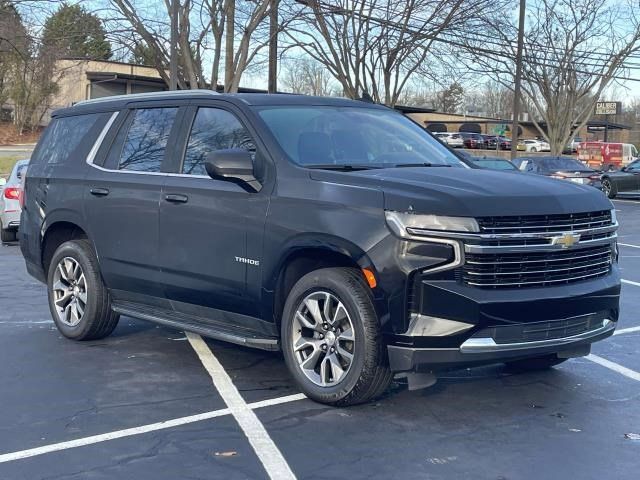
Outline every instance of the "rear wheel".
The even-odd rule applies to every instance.
[[[509,362],[505,362],[505,364],[509,370],[516,372],[523,372],[545,370],[564,362],[569,359],[565,358],[559,358],[554,354]]]
[[[617,189],[613,183],[610,179],[606,177],[602,179],[602,190],[605,195],[609,198],[612,199],[616,197],[617,193]]]
[[[99,271],[97,259],[89,241],[84,239],[78,239],[63,243],[55,252],[49,265],[47,283],[50,310],[54,321],[59,330],[65,337],[76,340],[91,340],[98,339],[108,336],[115,328],[119,319],[119,315],[112,311],[109,293],[102,281]]]
[[[9,230],[4,228],[1,221],[0,222],[0,241],[3,243],[15,242],[17,238],[16,233],[18,233],[14,230]]]
[[[351,268],[327,268],[314,271],[301,278],[292,289],[285,304],[281,330],[282,347],[286,363],[296,382],[303,392],[313,400],[330,405],[345,406],[366,402],[382,394],[390,384],[392,375],[387,364],[386,357],[370,292],[358,270]]]

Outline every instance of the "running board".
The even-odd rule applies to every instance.
[[[150,311],[145,308],[125,302],[119,303],[114,302],[112,309],[117,313],[139,319],[149,321],[170,327],[199,334],[203,336],[248,347],[271,351],[276,351],[280,349],[278,339],[271,337],[261,337],[245,329],[241,329],[219,324],[215,325],[208,325],[190,320],[187,316],[174,312],[161,312],[157,310]]]

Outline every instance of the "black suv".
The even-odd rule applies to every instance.
[[[518,369],[541,369],[589,352],[591,343],[612,334],[618,317],[620,285],[616,248],[616,217],[608,198],[593,188],[532,175],[516,175],[474,168],[404,115],[381,106],[342,99],[260,94],[218,95],[206,90],[116,97],[89,101],[55,112],[32,157],[27,175],[20,240],[29,273],[47,284],[52,317],[62,334],[77,341],[101,338],[111,334],[121,314],[152,321],[247,346],[281,351],[294,379],[307,396],[328,404],[345,405],[371,400],[385,390],[395,373],[406,377],[411,388],[431,382],[435,371],[502,361]]]

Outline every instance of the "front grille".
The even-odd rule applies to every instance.
[[[508,344],[541,341],[564,338],[582,334],[602,327],[606,316],[604,313],[595,313],[566,319],[540,322],[492,327],[483,329],[475,333],[472,337],[485,338],[492,338],[496,344]]]
[[[511,288],[530,287],[565,284],[595,278],[606,275],[610,272],[613,258],[612,246],[608,244],[594,247],[556,251],[479,254],[468,253],[462,271],[462,281],[468,285],[484,288]]]
[[[612,225],[611,210],[605,210],[583,213],[528,216],[506,216],[484,217],[477,218],[478,223],[482,234],[506,234],[539,233],[563,233],[582,230],[588,230]]]

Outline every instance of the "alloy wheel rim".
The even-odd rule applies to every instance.
[[[605,180],[602,184],[603,192],[607,195],[609,195],[610,194],[611,186],[609,181]]]
[[[316,291],[304,298],[300,303],[295,313],[293,324],[292,347],[295,358],[302,373],[314,384],[323,387],[332,387],[341,382],[345,377],[352,365],[355,348],[355,333],[350,316],[343,304],[335,295],[326,291]]]
[[[87,299],[87,288],[85,275],[79,263],[74,259],[70,257],[65,257],[57,264],[53,277],[53,282],[52,287],[54,304],[59,320],[64,324],[71,327],[77,326],[82,319],[86,309]]]

